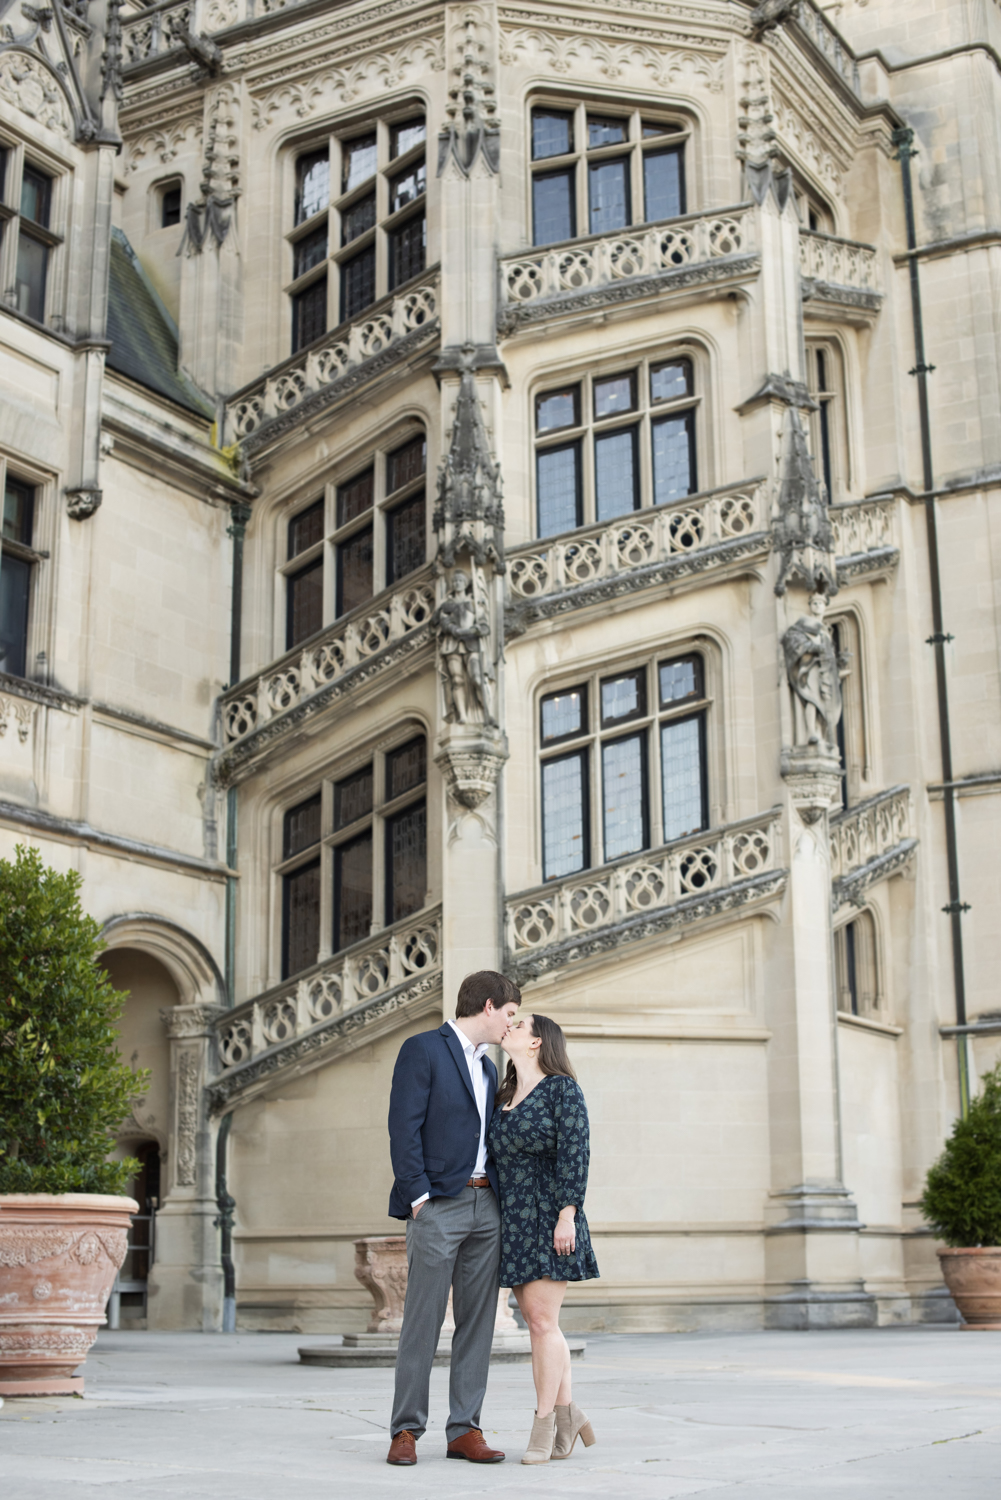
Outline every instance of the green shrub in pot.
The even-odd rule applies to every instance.
[[[97,960],[102,947],[98,924],[83,912],[78,894],[83,880],[76,872],[61,873],[44,865],[38,850],[18,845],[13,862],[0,860],[0,1194],[124,1193],[139,1164],[108,1159],[120,1124],[128,1116],[133,1100],[145,1091],[148,1075],[125,1066],[116,1050],[116,1028],[126,996],[116,991]]]

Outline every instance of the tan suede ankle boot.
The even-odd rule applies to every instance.
[[[547,1416],[540,1417],[537,1413],[534,1418],[528,1447],[521,1460],[521,1464],[539,1464],[548,1463],[552,1457],[556,1431],[556,1415],[554,1411]]]
[[[572,1400],[567,1406],[555,1405],[556,1435],[552,1455],[553,1459],[563,1459],[568,1458],[579,1435],[585,1446],[592,1446],[596,1440],[590,1421]]]

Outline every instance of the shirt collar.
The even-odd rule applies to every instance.
[[[454,1030],[466,1054],[471,1056],[473,1061],[478,1061],[485,1055],[489,1048],[489,1043],[474,1044],[457,1025],[454,1019],[450,1019],[448,1023]]]

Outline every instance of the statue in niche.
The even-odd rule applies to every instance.
[[[449,594],[436,611],[433,622],[438,636],[442,679],[445,693],[446,720],[451,723],[471,723],[479,717],[485,724],[494,725],[492,694],[493,667],[483,647],[490,634],[490,627],[483,613],[478,610],[469,575],[459,567],[452,572]]]
[[[841,676],[843,667],[847,669],[847,657],[843,662],[836,649],[830,628],[824,621],[828,600],[823,592],[817,591],[809,598],[810,615],[802,615],[786,631],[782,639],[788,679],[793,695],[794,717],[794,741],[797,746],[823,746],[828,753],[838,754],[837,728],[842,712]]]

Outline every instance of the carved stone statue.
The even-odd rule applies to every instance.
[[[446,703],[446,720],[451,723],[473,723],[479,716],[485,724],[494,725],[492,694],[493,668],[482,643],[490,636],[490,625],[478,612],[469,576],[462,568],[453,570],[449,594],[434,614],[433,623],[438,633],[440,665]]]
[[[837,726],[842,715],[841,665],[829,627],[823,622],[828,600],[822,592],[816,592],[809,598],[810,615],[803,615],[787,629],[782,639],[788,679],[793,695],[795,729],[794,738],[797,746],[823,744],[829,752],[837,753]]]

